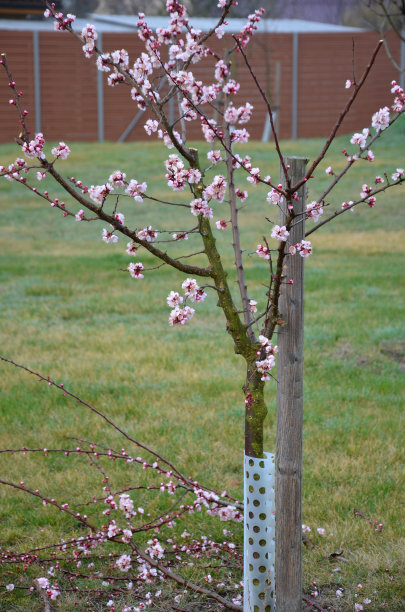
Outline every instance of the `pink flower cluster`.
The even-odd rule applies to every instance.
[[[265,381],[270,380],[270,374],[271,370],[275,365],[275,354],[277,353],[278,347],[276,346],[273,347],[270,341],[264,335],[260,335],[259,338],[260,348],[257,352],[258,355],[261,355],[264,350],[266,357],[262,360],[256,361],[256,365],[257,369],[262,375],[261,380]]]
[[[186,300],[198,303],[204,301],[207,296],[203,289],[199,287],[196,280],[188,277],[182,284],[182,288],[184,292],[184,298],[177,292],[171,291],[166,300],[167,304],[173,309],[170,314],[169,319],[169,326],[183,325],[193,317],[195,310],[187,306],[181,307],[180,305],[184,304]]]
[[[311,241],[301,240],[301,242],[296,244],[289,247],[289,251],[291,255],[295,255],[298,251],[301,257],[306,258],[312,253],[312,250]]]
[[[45,159],[45,154],[43,153],[43,149],[45,142],[44,138],[42,133],[37,133],[34,140],[31,140],[28,144],[24,143],[22,146],[22,150],[26,157],[31,158],[31,159],[36,157],[40,159]]]

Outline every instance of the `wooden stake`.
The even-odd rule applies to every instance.
[[[280,319],[285,323],[279,327],[277,369],[277,439],[276,462],[276,612],[302,612],[302,575],[301,536],[302,458],[303,368],[304,278],[304,260],[297,251],[296,255],[287,255],[284,270],[284,276],[279,306]],[[287,244],[299,243],[305,236],[305,183],[298,193],[299,201],[292,200],[295,215]],[[284,158],[293,185],[299,182],[305,175],[307,159],[296,157]],[[287,203],[280,212],[280,225],[285,225],[287,216]],[[283,173],[281,170],[281,180],[285,186]],[[288,284],[289,279],[293,279],[293,284]]]

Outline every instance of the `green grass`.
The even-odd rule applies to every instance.
[[[151,446],[200,481],[242,497],[243,411],[244,364],[235,354],[213,294],[199,307],[191,324],[181,329],[168,328],[165,298],[171,289],[177,290],[185,276],[166,267],[145,275],[144,281],[135,281],[122,271],[128,264],[122,237],[116,246],[101,242],[102,223],[76,223],[17,185],[2,180],[0,196],[1,353],[57,380],[110,416],[133,436]],[[374,210],[364,206],[344,215],[312,236],[313,254],[306,266],[304,461],[303,522],[311,527],[312,548],[304,548],[304,583],[307,594],[316,580],[320,603],[342,612],[353,611],[354,603],[368,596],[373,602],[364,609],[379,610],[385,600],[390,611],[405,610],[405,599],[401,577],[405,549],[402,508],[404,454],[401,429],[405,340],[402,273],[405,265],[404,188],[400,186],[379,197]],[[65,438],[73,435],[120,448],[124,442],[96,416],[27,375],[1,363],[0,372],[1,447],[77,445]],[[74,144],[70,159],[59,166],[90,184],[102,183],[118,167],[130,178],[146,179],[150,195],[168,195],[162,173],[167,152],[154,144]],[[71,497],[79,501],[101,492],[98,479],[77,458],[1,455],[1,477],[30,485],[63,501]],[[56,514],[21,493],[0,489],[1,548],[23,549],[69,536],[70,527]],[[374,146],[375,164],[359,163],[331,198],[331,205],[357,197],[364,182],[404,164],[404,122],[389,137]],[[126,202],[121,208],[128,225],[175,229],[191,227],[194,217],[148,202],[137,204]],[[269,230],[262,217],[276,214],[264,201],[265,189],[249,188],[250,197],[241,215],[243,247],[250,254]],[[324,170],[329,163],[337,171],[345,160],[339,152],[349,140],[341,136],[309,185],[309,202],[329,184]],[[245,258],[250,296],[263,305],[263,285],[268,275],[264,261],[250,255]],[[247,149],[264,174],[278,175],[278,163],[271,145],[255,143]],[[41,605],[18,592],[0,592],[0,610],[41,610]],[[318,139],[284,143],[284,153],[315,157],[322,143]],[[275,384],[268,383],[267,450],[275,449]],[[233,264],[229,232],[217,236],[228,268]],[[14,146],[0,146],[0,162],[10,163],[18,154]],[[353,508],[384,525],[379,533],[363,518],[354,516]],[[177,247],[179,254],[198,249],[194,237]],[[218,529],[210,518],[200,519],[201,532]],[[152,257],[140,252],[139,258],[147,268],[156,264]],[[225,204],[216,206],[215,218],[227,217]],[[0,583],[17,582],[3,568]],[[340,600],[334,594],[339,586],[345,593]],[[118,484],[123,476],[117,468],[114,478]],[[187,202],[184,193],[169,196]],[[324,537],[317,534],[316,527],[327,529]]]

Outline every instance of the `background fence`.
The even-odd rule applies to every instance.
[[[131,100],[128,86],[122,85],[112,88],[107,85],[106,74],[97,71],[94,59],[86,60],[77,40],[66,33],[0,30],[0,52],[6,52],[16,83],[24,92],[24,107],[30,111],[29,123],[33,131],[42,131],[48,140],[84,141],[103,140],[142,140],[146,137],[143,128],[147,113],[129,130],[139,112],[136,103]],[[277,111],[277,124],[281,138],[327,136],[348,96],[344,81],[353,78],[353,67],[357,78],[361,75],[378,40],[376,32],[358,32],[312,33],[257,33],[247,48],[252,65],[260,81],[265,84]],[[383,49],[374,66],[370,77],[341,130],[345,132],[357,131],[370,124],[370,117],[375,110],[389,102],[390,81],[400,78]],[[266,132],[266,116],[265,107],[239,53],[233,64],[234,77],[241,82],[241,94],[234,103],[249,101],[255,106],[252,119],[247,128],[254,139],[262,139]],[[104,51],[126,48],[132,61],[144,49],[136,33],[105,32],[100,34],[99,45]],[[3,85],[0,89],[0,142],[11,142],[17,134],[15,107],[8,105],[8,88]],[[196,77],[212,81],[212,58],[194,66]],[[399,63],[401,54],[400,41],[393,35],[388,35],[390,51]],[[230,42],[226,35],[222,40],[216,40],[214,46],[220,53]],[[191,132],[191,138],[200,139],[201,133],[197,123]]]

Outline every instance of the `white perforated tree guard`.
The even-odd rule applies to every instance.
[[[275,606],[275,575],[274,571],[275,555],[275,458],[273,454],[265,453],[265,457],[261,459],[253,458],[248,456],[244,456],[244,608],[244,612],[274,612]]]

